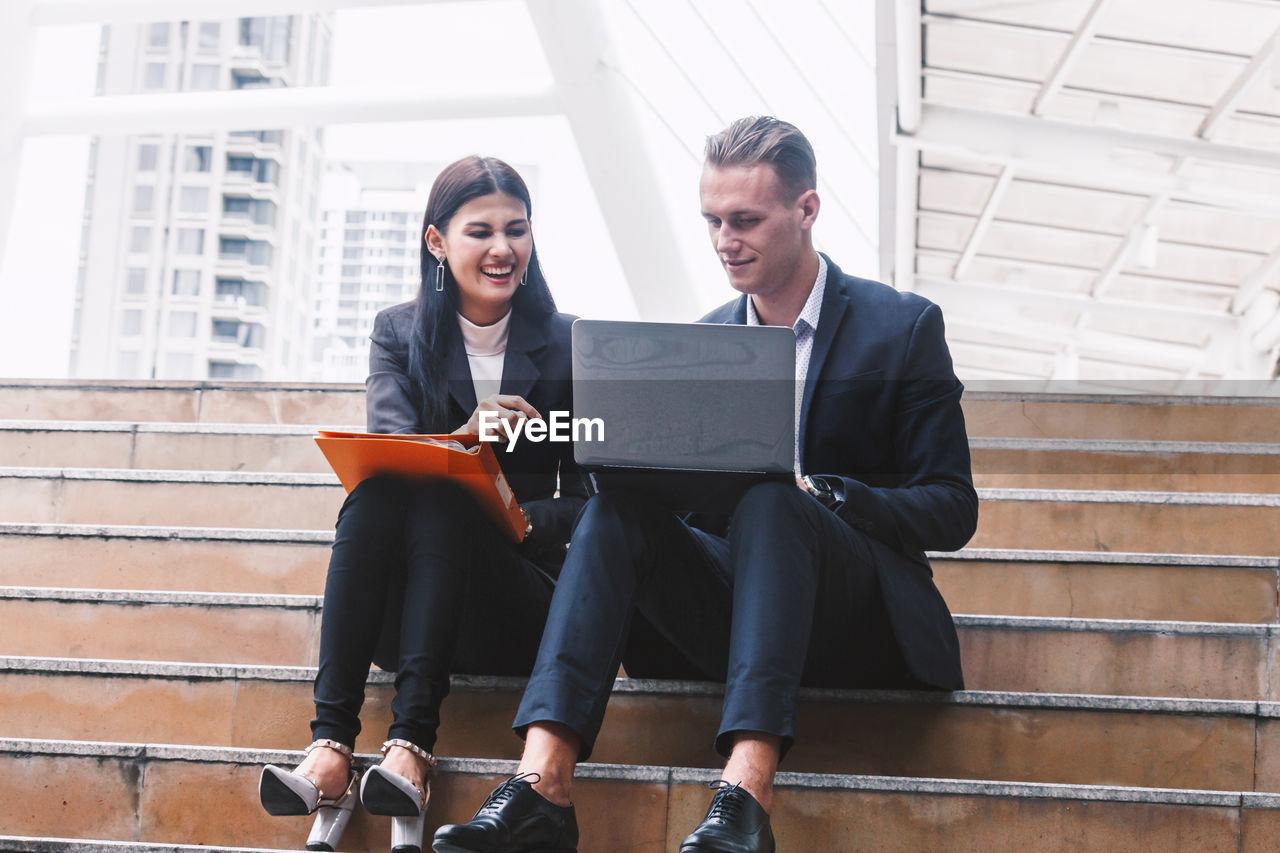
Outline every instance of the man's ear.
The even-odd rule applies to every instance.
[[[800,227],[804,230],[811,229],[817,217],[820,207],[820,199],[816,190],[811,189],[804,192],[796,202],[801,214]]]
[[[442,234],[438,230],[434,224],[428,226],[424,236],[424,240],[429,250],[438,260],[444,257],[446,253]]]

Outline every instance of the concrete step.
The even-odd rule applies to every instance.
[[[1186,394],[1067,394],[1006,391],[982,391],[972,384],[966,391],[963,403],[968,434],[972,437],[1172,441],[1177,442],[1275,442],[1280,426],[1280,383],[1246,383],[1246,392],[1257,396],[1197,396]]]
[[[1275,703],[971,691],[952,693],[802,690],[798,740],[785,765],[792,771],[1229,790],[1280,791],[1280,707]],[[10,737],[83,740],[137,740],[268,749],[293,748],[308,739],[314,669],[35,658],[0,658],[0,728]],[[721,684],[618,679],[593,761],[698,767],[715,765],[710,739],[716,731],[723,693]],[[509,730],[525,682],[521,678],[455,676],[436,750],[439,755],[518,759],[520,742]],[[372,671],[357,750],[375,752],[390,724],[391,674]]]
[[[947,601],[957,612],[1034,616],[1258,623],[1277,621],[1277,587],[1280,582],[1280,557],[1257,557],[1000,549],[969,549],[931,554],[936,579]],[[82,588],[173,590],[316,595],[322,593],[333,532],[208,528],[0,523],[0,543],[6,558],[0,561],[0,585]]]
[[[306,474],[71,468],[0,468],[0,520],[8,522],[320,529],[331,529],[345,493],[333,474]],[[1258,494],[1010,489],[982,489],[979,527],[970,547],[1258,555],[1280,555],[1280,494]]]
[[[1280,823],[1280,797],[1256,793],[922,779],[918,778],[781,773],[772,821],[779,851],[979,851],[1025,849],[1056,851],[1105,849],[1110,851],[1195,850],[1204,853],[1256,853],[1271,849]],[[308,829],[306,818],[270,818],[256,806],[256,782],[262,763],[294,764],[299,752],[87,742],[0,740],[0,799],[22,805],[6,832],[16,836],[90,838],[284,848],[298,845]],[[711,796],[704,786],[718,775],[714,770],[627,765],[590,764],[579,767],[575,794],[584,851],[669,852],[702,817]],[[515,770],[514,761],[444,759],[433,782],[427,825],[467,819],[494,784]],[[352,851],[387,849],[389,822],[357,811],[342,847]],[[26,779],[43,778],[45,786],[32,792]]]
[[[1280,383],[1240,383],[1237,388],[1243,395],[1168,393],[1152,387],[1153,393],[1048,393],[1032,390],[982,390],[976,382],[967,389],[963,403],[970,436],[1081,439],[1238,442],[1275,442],[1280,414]],[[0,379],[0,419],[155,421],[221,423],[355,424],[364,422],[364,388],[358,384],[320,384],[264,382],[127,382],[115,380],[26,380]],[[1221,390],[1210,385],[1205,391]]]
[[[1237,623],[1277,623],[1278,615],[1277,589],[1280,584],[1280,557],[1248,557],[1221,555],[966,548],[962,551],[931,553],[935,581],[954,612],[1024,616]]]
[[[365,423],[364,388],[361,384],[246,382],[123,381],[115,380],[20,380],[0,379],[0,419],[103,421],[137,421],[315,425]]]
[[[1280,494],[1258,494],[1017,489],[980,489],[979,527],[967,546],[975,548],[1002,548],[1224,554],[1271,556],[1280,553]]]
[[[0,423],[0,464],[13,466],[90,467],[148,469],[325,473],[332,470],[314,442],[314,426],[282,425],[171,423],[92,421],[4,421]],[[364,425],[349,425],[346,429],[363,431]]]
[[[1171,491],[1280,492],[1280,444],[1080,440],[978,437],[970,440],[976,484],[986,487]],[[21,466],[328,473],[329,465],[313,443],[314,430],[311,426],[97,421],[10,421],[0,421],[0,465]]]
[[[1250,443],[1139,441],[980,437],[969,440],[975,485],[986,488],[1035,488],[1044,489],[1261,493],[1280,493],[1280,443]]]
[[[1081,693],[1248,700],[1280,699],[1280,684],[1272,684],[1270,663],[1280,654],[1274,638],[1280,625],[957,615],[966,684],[972,689],[1026,692]],[[0,587],[0,655],[92,658],[290,666],[314,665],[318,653],[319,597]]]

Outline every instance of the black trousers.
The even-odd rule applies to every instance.
[[[735,731],[762,732],[781,736],[784,754],[794,740],[798,687],[905,686],[910,682],[883,604],[871,546],[866,538],[792,483],[771,482],[752,487],[739,503],[725,539],[694,529],[673,514],[627,493],[603,493],[589,500],[580,518],[555,592],[538,656],[513,727],[522,735],[531,723],[552,721],[566,725],[582,738],[581,761],[591,754],[620,661],[631,676],[699,678],[725,681],[726,691],[716,749],[727,757]]]
[[[389,477],[367,479],[349,494],[340,512],[324,593],[318,672],[314,687],[316,715],[311,724],[313,738],[330,738],[352,746],[361,728],[359,717],[371,661],[397,672],[389,738],[404,738],[429,751],[434,747],[442,702],[449,691],[449,673],[525,675],[531,670],[555,583],[549,574],[522,556],[518,547],[503,535],[465,491],[448,481],[412,483]]]

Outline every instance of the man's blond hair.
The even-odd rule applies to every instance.
[[[816,159],[812,146],[800,130],[790,123],[768,116],[751,116],[736,120],[725,129],[707,138],[704,153],[706,165],[715,167],[734,166],[747,166],[766,162],[773,168],[786,202],[792,201],[808,190],[816,189]]]

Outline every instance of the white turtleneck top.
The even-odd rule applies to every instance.
[[[492,325],[482,326],[472,323],[459,313],[458,319],[471,372],[477,403],[499,392],[507,343],[510,317],[510,312]]]

